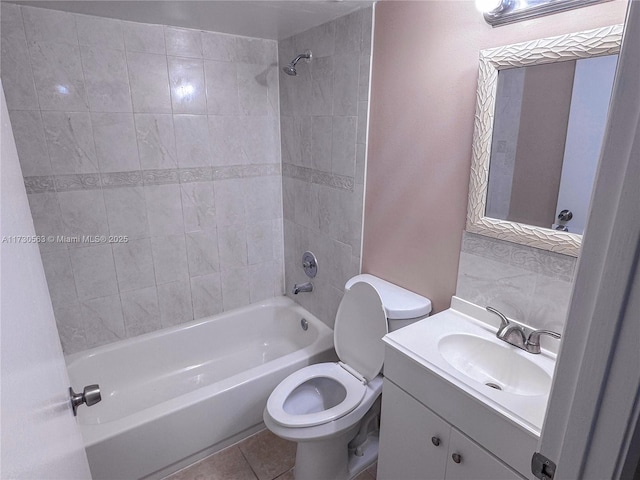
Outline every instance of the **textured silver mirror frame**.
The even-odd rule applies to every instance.
[[[557,62],[619,53],[623,29],[623,24],[606,27],[484,50],[480,52],[477,98],[472,151],[472,159],[467,217],[467,231],[524,245],[573,256],[578,256],[582,235],[573,234],[484,216],[485,212],[490,158],[493,129],[498,72],[502,69]]]

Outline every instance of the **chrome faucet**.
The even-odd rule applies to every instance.
[[[559,333],[547,330],[529,330],[518,324],[510,322],[505,315],[493,307],[487,306],[486,310],[496,315],[500,318],[501,322],[495,337],[532,354],[540,354],[540,335],[548,335],[557,339],[562,338]]]
[[[293,294],[296,295],[301,292],[311,292],[313,289],[313,285],[310,281],[302,284],[294,284],[292,291]]]

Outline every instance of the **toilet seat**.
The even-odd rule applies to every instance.
[[[276,387],[268,399],[266,409],[273,420],[280,425],[287,427],[307,427],[314,426],[329,422],[345,415],[354,410],[361,402],[365,395],[367,387],[358,379],[343,368],[337,363],[321,363],[308,366],[291,374]],[[285,411],[285,403],[294,390],[303,384],[315,378],[327,378],[340,384],[346,391],[345,398],[338,404],[328,409],[312,413],[298,414],[289,413]]]

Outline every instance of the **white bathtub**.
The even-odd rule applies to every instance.
[[[279,297],[228,312],[68,356],[67,365],[73,388],[79,392],[86,384],[100,384],[103,401],[91,407],[81,406],[77,412],[93,479],[113,479],[160,478],[224,447],[262,428],[262,413],[268,397],[277,384],[291,373],[309,364],[335,360],[332,330],[307,311],[286,297]],[[301,318],[308,320],[308,330],[301,329]]]

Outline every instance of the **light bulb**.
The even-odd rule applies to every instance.
[[[503,3],[503,0],[475,0],[475,6],[480,12],[485,13],[491,12],[500,8]]]

